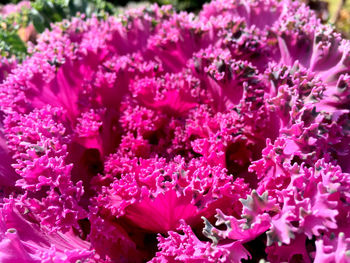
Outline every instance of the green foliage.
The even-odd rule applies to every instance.
[[[12,14],[5,18],[0,18],[0,55],[3,57],[10,57],[14,56],[21,60],[26,56],[27,52],[26,44],[23,42],[18,33],[20,29],[28,24],[28,10],[23,9],[21,14],[16,13]]]
[[[51,23],[62,21],[63,19],[68,18],[74,16],[78,13],[82,13],[88,16],[88,17],[94,14],[102,16],[106,13],[115,13],[116,7],[115,9],[114,5],[103,0],[36,0],[32,5],[29,16],[34,25],[36,30],[40,33],[44,31],[45,28],[49,28]]]
[[[177,10],[196,11],[200,9],[204,3],[209,2],[208,0],[152,0],[152,2],[156,2],[161,5],[168,4],[166,5],[170,4],[174,6]]]
[[[0,31],[0,53],[2,57],[8,57],[15,56],[20,59],[21,59],[25,56],[27,51],[25,43],[22,41],[16,31],[9,31],[2,29]]]

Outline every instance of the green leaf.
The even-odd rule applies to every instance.
[[[36,9],[32,9],[29,15],[32,22],[36,30],[40,33],[42,33],[45,29],[45,22],[44,18]]]

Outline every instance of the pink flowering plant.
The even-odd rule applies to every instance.
[[[173,263],[178,262],[257,262],[262,259],[271,262],[350,262],[350,144],[350,41],[341,39],[331,26],[322,25],[310,9],[297,1],[257,0],[216,0],[204,6],[198,15],[184,12],[177,13],[169,6],[151,6],[128,10],[120,16],[103,19],[78,17],[57,24],[39,36],[38,44],[30,47],[31,56],[15,68],[0,85],[0,199],[0,263],[59,262],[88,262],[92,263],[131,262]]]

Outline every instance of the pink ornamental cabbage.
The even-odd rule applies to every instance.
[[[331,27],[323,25],[309,9],[299,2],[269,0],[232,1],[218,0],[204,6],[199,14],[177,13],[169,6],[152,6],[128,11],[118,17],[109,17],[104,20],[80,17],[57,24],[40,36],[37,45],[30,48],[32,56],[16,68],[0,86],[1,117],[0,172],[1,179],[0,232],[0,262],[241,262],[265,260],[272,262],[350,262],[350,204],[349,128],[350,42],[342,39]]]

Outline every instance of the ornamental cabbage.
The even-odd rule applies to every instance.
[[[154,263],[177,262],[241,262],[265,260],[272,262],[350,262],[350,168],[349,161],[350,139],[350,42],[341,38],[332,27],[323,25],[304,4],[289,0],[248,0],[215,0],[204,6],[198,15],[184,12],[177,13],[169,6],[159,7],[155,5],[129,10],[117,17],[87,19],[82,15],[57,24],[39,36],[37,45],[30,46],[31,56],[15,68],[0,85],[0,189],[0,262],[150,262]]]

